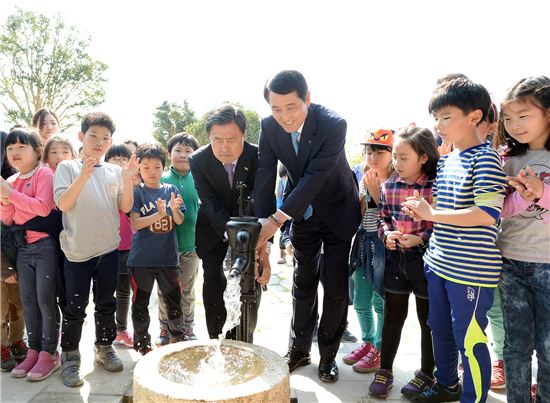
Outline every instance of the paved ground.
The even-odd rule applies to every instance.
[[[63,385],[59,371],[44,381],[32,383],[22,379],[14,379],[7,373],[1,373],[0,402],[96,402],[101,403],[132,402],[132,374],[136,361],[141,357],[135,351],[122,348],[117,348],[126,368],[121,373],[107,373],[102,366],[95,366],[92,350],[94,336],[93,309],[90,304],[81,342],[82,370],[86,380],[81,388],[68,388]],[[291,377],[291,395],[298,399],[298,403],[311,402],[374,402],[380,400],[372,398],[368,395],[368,386],[373,379],[373,375],[355,373],[351,368],[342,362],[341,357],[359,344],[342,344],[337,360],[340,371],[340,380],[334,384],[326,384],[318,380],[317,373],[318,352],[315,345],[312,351],[312,364],[296,371]],[[292,299],[290,293],[293,268],[275,264],[276,256],[273,252],[272,261],[273,273],[267,292],[263,295],[260,310],[260,316],[255,336],[255,343],[269,348],[282,355],[286,353],[289,327],[292,309]],[[395,375],[395,386],[387,400],[405,402],[399,391],[420,364],[419,349],[420,330],[415,320],[416,315],[412,313],[406,323],[394,369]],[[207,338],[202,301],[199,296],[196,309],[196,333],[200,340]],[[150,303],[152,321],[150,331],[154,338],[158,335],[158,323],[156,319],[156,299]],[[356,335],[360,334],[356,314],[351,307],[349,315],[349,329]],[[506,401],[504,392],[497,394],[491,392],[489,402]],[[202,280],[197,282],[197,295],[201,296]],[[415,313],[412,297],[409,312]]]

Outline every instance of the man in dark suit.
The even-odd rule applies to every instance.
[[[310,351],[318,307],[317,292],[319,281],[319,257],[322,243],[324,245],[325,267],[325,280],[323,310],[318,331],[318,341],[321,360],[318,369],[319,378],[327,383],[338,380],[338,370],[335,360],[341,338],[346,326],[348,302],[348,256],[352,238],[360,224],[360,212],[357,185],[345,155],[346,121],[333,111],[310,102],[310,96],[304,76],[297,71],[287,70],[277,74],[265,84],[264,97],[271,107],[272,116],[262,119],[259,149],[259,167],[256,174],[255,191],[255,210],[262,223],[260,248],[286,220],[292,219],[291,238],[297,262],[294,275],[293,290],[294,304],[288,353],[285,357],[291,371],[310,362]],[[274,190],[278,159],[287,168],[288,180],[283,203],[279,210],[275,209]]]
[[[221,332],[227,315],[223,299],[223,294],[227,283],[222,266],[228,247],[226,224],[231,216],[239,216],[238,199],[241,193],[237,185],[244,184],[243,200],[252,195],[258,162],[258,147],[245,141],[246,125],[246,118],[241,110],[231,105],[225,105],[211,114],[206,121],[206,129],[211,143],[199,149],[190,157],[190,166],[200,201],[196,227],[196,244],[197,254],[202,260],[204,274],[203,297],[207,327],[210,338],[217,338]],[[270,274],[270,268],[266,263],[262,275],[257,278],[257,286],[267,284]],[[252,334],[256,325],[256,317],[250,321],[249,329]],[[234,334],[228,336],[234,338]]]

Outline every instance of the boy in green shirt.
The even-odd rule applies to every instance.
[[[185,335],[190,340],[197,340],[193,331],[195,298],[195,282],[198,270],[199,260],[195,250],[195,231],[198,209],[198,196],[190,169],[188,158],[199,147],[199,143],[193,136],[186,133],[178,133],[169,139],[168,147],[171,163],[171,169],[163,174],[161,182],[176,186],[183,198],[186,209],[184,222],[176,227],[179,250],[180,272],[180,280],[182,287],[182,309],[184,320]],[[169,336],[166,316],[166,310],[160,289],[158,295],[160,334],[156,342],[157,346],[169,344]]]

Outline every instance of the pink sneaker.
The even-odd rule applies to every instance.
[[[46,351],[41,351],[38,356],[38,360],[34,366],[27,374],[27,380],[32,381],[39,381],[45,379],[51,375],[55,371],[60,367],[60,361],[58,352],[52,355]]]
[[[503,360],[496,360],[493,364],[492,368],[492,372],[490,388],[493,389],[502,389],[506,387],[504,364]]]
[[[126,330],[118,331],[117,329],[117,334],[115,340],[114,339],[114,344],[119,344],[123,345],[128,348],[132,348],[134,347],[134,343],[133,338],[130,333]]]
[[[21,378],[26,376],[29,371],[33,368],[36,363],[38,359],[38,355],[39,355],[38,351],[33,349],[29,349],[26,356],[25,360],[15,367],[11,372],[12,377],[17,378]]]
[[[356,363],[369,353],[369,352],[373,347],[373,345],[369,342],[365,342],[367,343],[364,343],[359,347],[348,354],[346,355],[342,358],[345,364],[352,365]]]
[[[352,367],[353,370],[360,373],[367,373],[376,371],[380,369],[380,351],[373,346],[367,355],[362,358],[356,363]]]

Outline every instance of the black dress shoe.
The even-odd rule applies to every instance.
[[[334,359],[321,358],[318,368],[318,376],[321,381],[326,382],[332,383],[337,381],[339,376],[339,371],[336,363]]]
[[[290,373],[302,366],[310,365],[311,361],[310,355],[308,352],[304,352],[291,348],[290,348],[287,353],[284,357],[285,360],[288,364]]]

